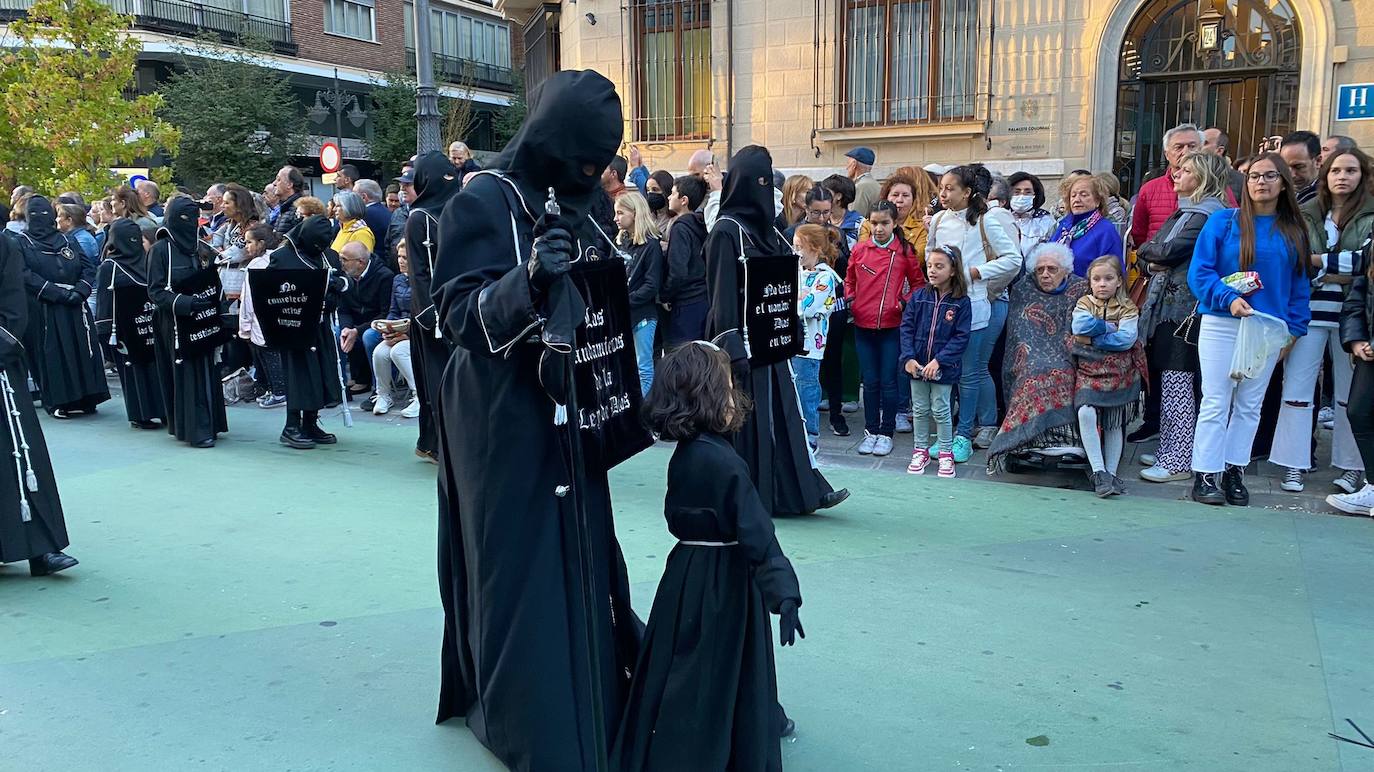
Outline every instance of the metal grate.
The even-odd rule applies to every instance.
[[[986,118],[987,86],[991,63],[987,21],[981,0],[840,0],[837,4],[839,28],[836,62],[839,71],[838,98],[823,107],[829,112],[827,125],[839,127],[857,127],[959,122]]]
[[[634,137],[640,142],[709,138],[711,124],[711,25],[709,0],[631,0],[629,8],[633,33],[635,107],[632,120]]]

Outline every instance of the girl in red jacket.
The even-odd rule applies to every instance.
[[[869,216],[870,237],[857,244],[851,254],[844,282],[845,293],[855,330],[856,348],[860,364],[865,414],[865,437],[858,449],[859,454],[885,456],[892,451],[896,414],[902,403],[899,391],[899,333],[904,304],[913,292],[927,284],[915,251],[896,227],[898,213],[896,205],[888,201],[880,201]]]

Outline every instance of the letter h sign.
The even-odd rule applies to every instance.
[[[1341,121],[1374,119],[1374,84],[1367,83],[1363,84],[1347,84],[1338,86],[1336,120]]]

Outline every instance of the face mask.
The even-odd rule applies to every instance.
[[[1033,205],[1034,198],[1033,195],[1016,195],[1011,198],[1011,207],[1014,212],[1021,213],[1029,212]]]
[[[646,194],[646,199],[651,211],[659,211],[667,208],[667,198],[661,193],[657,193],[651,192]]]

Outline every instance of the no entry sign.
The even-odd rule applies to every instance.
[[[325,142],[320,149],[319,161],[322,171],[326,173],[333,173],[338,171],[341,167],[341,153],[338,145],[332,142]]]

